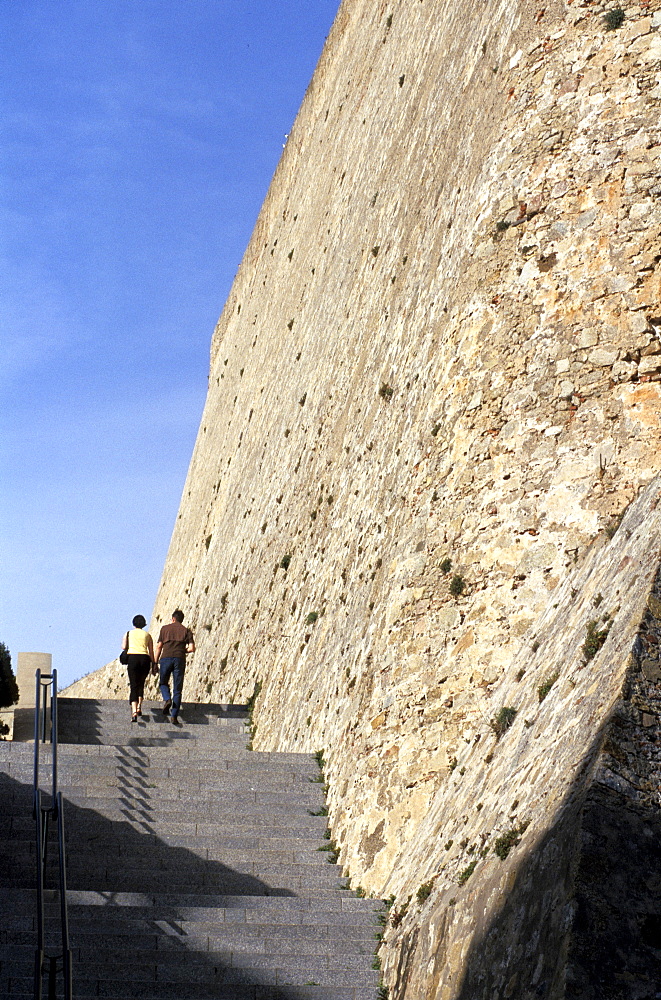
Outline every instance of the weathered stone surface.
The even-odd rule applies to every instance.
[[[388,930],[383,950],[385,978],[398,999],[591,996],[582,928],[604,916],[588,899],[585,925],[578,921],[581,809],[590,800],[599,830],[624,801],[635,805],[632,837],[656,826],[651,741],[658,733],[655,681],[647,675],[654,633],[643,617],[661,606],[654,580],[661,544],[656,503],[661,372],[655,368],[661,280],[659,3],[624,7],[626,30],[605,31],[599,3],[548,4],[544,10],[508,0],[489,0],[478,9],[454,3],[382,4],[344,0],[213,339],[208,398],[154,613],[153,629],[181,605],[199,641],[186,680],[188,698],[245,700],[260,680],[255,747],[326,751],[331,824],[347,871],[371,893],[394,896],[400,922]],[[124,695],[123,671],[112,665],[74,687],[77,694]],[[617,743],[619,757],[603,757],[611,714],[620,703],[638,755]],[[605,629],[604,613],[614,616],[606,644],[593,660],[580,665],[588,624]],[[519,844],[503,863],[492,853],[496,837],[530,820]],[[513,726],[497,741],[490,723],[502,707],[518,708]],[[620,974],[645,985],[636,956]],[[425,881],[434,887],[424,907],[414,897]]]

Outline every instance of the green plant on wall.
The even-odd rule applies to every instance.
[[[616,7],[606,12],[603,18],[603,22],[607,31],[614,31],[621,27],[625,19],[625,13],[622,8]]]
[[[476,867],[479,860],[476,857],[466,868],[462,870],[457,879],[458,884],[463,885],[466,883],[473,873]]]
[[[416,898],[419,904],[423,904],[432,892],[433,886],[433,881],[429,881],[420,885],[416,893]]]
[[[582,647],[582,651],[586,662],[594,658],[597,654],[605,642],[610,630],[612,623],[612,619],[606,619],[602,628],[599,628],[598,622],[595,620],[589,622],[586,627],[586,637]]]
[[[497,738],[500,738],[512,725],[517,714],[517,709],[512,707],[502,707],[491,721],[490,726],[495,733]]]
[[[539,686],[537,690],[540,704],[543,701],[550,691],[552,687],[559,677],[559,672],[555,672],[545,679]]]
[[[494,841],[493,851],[501,860],[505,860],[510,852],[520,841],[523,834],[527,828],[528,823],[523,823],[516,827],[511,828]]]

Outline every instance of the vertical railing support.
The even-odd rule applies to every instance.
[[[70,949],[66,892],[66,864],[63,803],[62,794],[58,790],[58,759],[57,671],[53,670],[51,674],[43,674],[38,669],[35,674],[36,688],[34,734],[34,788],[33,809],[36,828],[36,852],[37,946],[35,954],[34,981],[34,1000],[41,1000],[44,972],[48,975],[48,1000],[57,1000],[57,988],[58,972],[62,971],[64,982],[64,1000],[72,1000],[72,958]],[[49,823],[50,818],[56,822],[58,848],[58,884],[60,900],[60,916],[62,952],[59,956],[45,956],[44,925],[44,887],[47,858]],[[42,805],[42,793],[40,787],[40,743],[47,740],[48,688],[51,692],[50,717],[51,765],[51,799],[49,807]]]

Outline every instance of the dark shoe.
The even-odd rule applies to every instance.
[[[162,711],[163,715],[167,716],[169,713],[170,708],[172,704],[171,700],[168,700],[164,705]]]
[[[133,723],[137,722],[138,717],[137,714],[133,714],[131,717],[131,722]]]
[[[170,720],[173,725],[180,725],[178,718],[176,716],[172,716],[171,715]]]

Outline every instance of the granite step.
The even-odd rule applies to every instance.
[[[282,986],[274,986],[255,984],[225,984],[210,986],[195,983],[186,985],[185,1000],[376,1000],[376,991],[375,987],[337,986],[326,987],[311,984],[316,980],[310,980],[304,985],[289,983]],[[180,984],[161,984],[126,981],[104,982],[75,979],[75,1000],[89,1000],[100,997],[106,1000],[182,1000],[182,989]],[[0,973],[0,995],[8,998],[33,997],[33,983],[30,977],[3,978]]]
[[[182,987],[186,989],[186,1000],[190,995],[187,989],[194,983],[196,990],[204,986],[211,989],[232,985],[281,987],[311,985],[331,987],[373,988],[370,1000],[375,1000],[379,977],[376,971],[361,971],[353,966],[365,966],[365,956],[359,956],[356,962],[333,968],[323,956],[314,956],[289,963],[282,961],[278,964],[265,961],[262,965],[252,955],[252,964],[243,964],[233,956],[209,955],[207,962],[198,964],[191,962],[191,953],[181,949],[174,962],[158,964],[146,970],[139,958],[140,973],[129,967],[126,978],[121,975],[121,966],[126,960],[126,951],[117,955],[109,970],[98,966],[83,967],[74,974],[74,997],[89,996],[122,996],[128,998],[144,997],[153,1000],[169,997],[180,1000]],[[11,977],[7,994],[32,982],[30,961],[23,960],[15,963],[16,973]],[[0,989],[4,977],[0,973]],[[218,994],[210,993],[212,999]]]
[[[118,911],[143,915],[150,919],[168,920],[172,919],[243,920],[261,920],[263,913],[269,913],[269,920],[278,923],[310,923],[318,912],[326,922],[344,919],[354,922],[360,919],[376,925],[377,916],[383,909],[382,901],[365,898],[358,898],[347,892],[310,893],[285,896],[255,896],[240,894],[208,894],[202,898],[196,893],[151,893],[135,892],[115,893],[111,896],[96,890],[71,890],[67,893],[72,914],[82,910],[87,913],[106,912],[112,916]],[[3,900],[16,917],[34,914],[35,898],[34,889],[8,889],[3,889]],[[46,889],[45,904],[56,916],[58,903],[55,891]],[[331,921],[329,914],[335,915]]]

